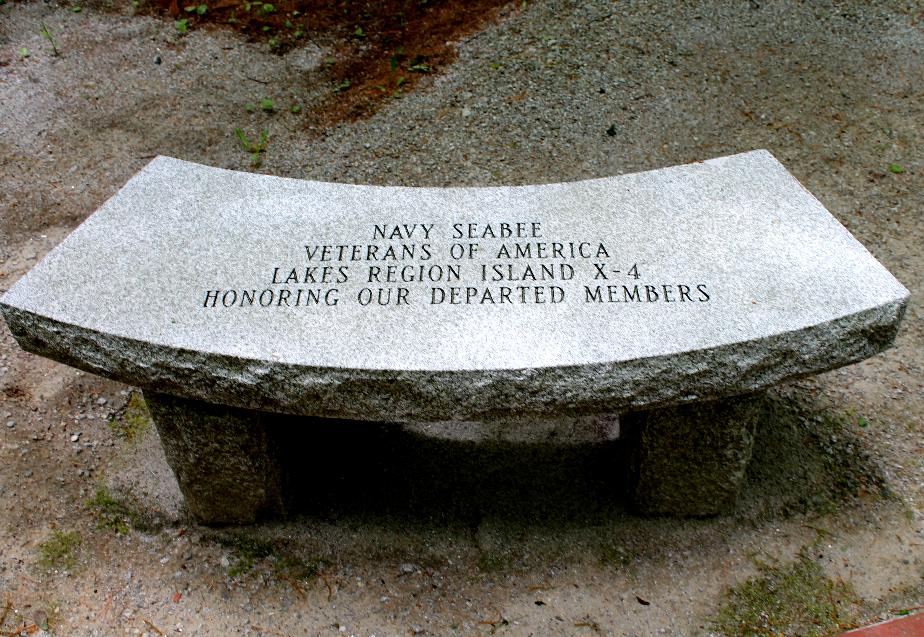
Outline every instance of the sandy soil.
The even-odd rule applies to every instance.
[[[107,424],[133,418],[129,388],[21,352],[4,325],[0,332],[0,591],[11,603],[0,629],[39,625],[58,635],[174,634],[225,635],[706,635],[728,587],[755,575],[758,561],[788,561],[806,548],[829,574],[854,586],[854,622],[922,604],[924,569],[924,199],[924,7],[919,3],[720,3],[670,10],[665,3],[546,1],[507,7],[489,27],[457,44],[459,57],[449,68],[398,94],[367,120],[331,124],[321,111],[333,90],[324,62],[337,48],[312,42],[280,56],[231,32],[199,28],[181,36],[172,21],[131,15],[131,10],[98,3],[25,2],[0,5],[0,291],[10,285],[157,153],[247,171],[252,162],[233,135],[238,126],[252,139],[269,132],[260,170],[271,174],[341,181],[416,185],[534,183],[610,175],[767,147],[912,291],[912,301],[895,348],[869,361],[787,386],[777,393],[779,409],[759,433],[758,448],[737,512],[721,519],[690,521],[636,518],[627,513],[599,446],[578,442],[551,450],[527,445],[475,446],[405,436],[402,445],[380,446],[388,435],[345,443],[332,458],[304,450],[317,500],[309,511],[288,522],[214,531],[186,523],[150,428],[133,441]],[[87,504],[102,487],[151,513],[126,527],[121,508]],[[369,495],[383,449],[398,478]],[[62,560],[41,560],[63,533],[80,542]],[[277,105],[273,113],[244,109],[266,97]],[[40,33],[47,26],[60,53]]]

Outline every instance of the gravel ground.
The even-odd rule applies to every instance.
[[[254,140],[264,128],[270,137],[259,170],[270,174],[345,182],[418,185],[476,185],[538,183],[614,175],[766,147],[913,292],[897,345],[877,358],[785,387],[779,395],[805,409],[791,412],[793,426],[765,427],[738,512],[713,521],[640,520],[625,513],[619,500],[594,491],[597,448],[580,443],[538,456],[510,449],[486,454],[418,439],[399,459],[420,481],[373,503],[362,493],[375,443],[354,440],[331,459],[305,457],[320,466],[314,485],[331,495],[316,512],[285,523],[217,532],[184,523],[150,430],[134,443],[106,424],[135,417],[128,388],[22,353],[3,326],[0,333],[0,494],[6,513],[0,525],[0,589],[12,606],[0,630],[34,622],[59,635],[171,634],[232,635],[658,635],[707,635],[726,588],[755,575],[757,561],[790,560],[807,546],[829,575],[852,584],[859,617],[874,618],[924,602],[924,339],[921,307],[924,288],[924,5],[909,3],[663,3],[548,0],[507,7],[497,22],[459,44],[459,58],[446,72],[393,99],[370,119],[325,126],[315,110],[331,92],[323,68],[330,51],[311,44],[281,57],[230,32],[201,28],[181,37],[172,24],[88,1],[79,13],[53,1],[0,4],[0,290],[10,285],[157,153],[246,171],[252,164],[232,132],[239,126]],[[130,529],[116,504],[87,505],[102,484],[113,485],[130,469],[153,477],[138,497],[158,514]],[[470,463],[489,474],[476,493],[436,487],[445,465]],[[48,550],[68,534],[78,543],[63,558],[49,559]],[[272,98],[277,112],[246,112],[244,105]],[[42,25],[51,31],[61,55],[53,56]]]

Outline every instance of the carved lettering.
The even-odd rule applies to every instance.
[[[692,312],[697,304],[712,302],[714,294],[707,283],[676,283],[665,277],[682,277],[683,272],[671,272],[666,266],[661,271],[632,253],[632,246],[619,245],[608,238],[557,236],[544,221],[520,220],[472,222],[463,219],[446,222],[376,223],[368,225],[367,242],[337,242],[335,229],[329,236],[324,229],[312,229],[300,257],[265,268],[267,287],[211,287],[200,296],[202,307],[214,311],[235,308],[293,311],[298,308],[333,308],[342,302],[374,311],[378,308],[398,308],[416,304],[442,307],[547,305],[571,302],[627,308],[679,303]]]

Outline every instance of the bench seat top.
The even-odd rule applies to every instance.
[[[155,158],[2,297],[0,307],[14,336],[24,349],[150,390],[229,405],[316,416],[382,420],[484,420],[519,414],[619,412],[736,394],[861,360],[891,345],[910,293],[767,151],[756,151],[672,168],[573,183],[473,188],[405,188],[313,182],[212,168],[166,157]]]

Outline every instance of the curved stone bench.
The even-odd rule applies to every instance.
[[[273,427],[257,425],[267,411],[326,418],[396,422],[470,421],[499,423],[638,412],[753,393],[780,381],[859,361],[892,344],[909,294],[766,150],[687,165],[606,179],[535,186],[475,188],[407,188],[318,183],[210,168],[161,156],[150,163],[0,299],[5,320],[22,348],[144,389],[168,455],[192,511],[205,521],[251,519],[260,509],[281,510],[265,457]],[[226,465],[242,478],[233,500],[244,503],[236,513],[211,512],[196,489],[204,474],[188,465],[205,462],[215,476]],[[738,423],[736,472],[742,473],[749,453],[748,424],[736,401],[685,410],[698,426],[716,428],[718,421]],[[727,507],[738,487],[733,484],[719,500]],[[265,495],[248,499],[239,494],[254,488]]]

